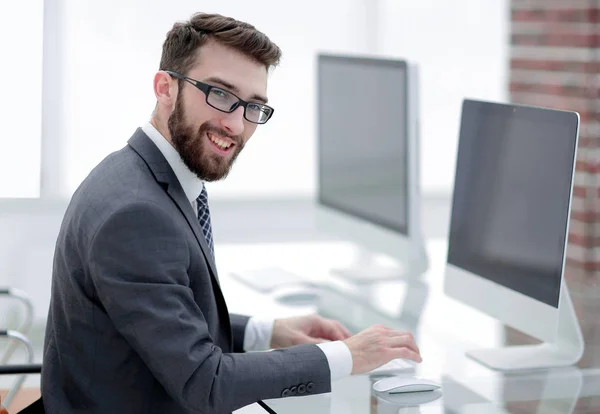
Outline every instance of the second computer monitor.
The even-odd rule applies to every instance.
[[[582,350],[581,334],[563,278],[578,135],[578,113],[519,105],[497,103],[466,99],[463,104],[452,207],[445,281],[445,293],[490,315],[502,322],[546,342],[541,345],[530,347],[513,347],[472,351],[469,355],[486,365],[499,370],[538,368],[573,364],[580,358]]]
[[[421,234],[418,169],[419,165],[418,136],[419,129],[418,100],[418,74],[416,66],[400,59],[321,54],[318,57],[318,179],[319,227],[356,242],[367,250],[385,253],[400,260],[407,267],[427,266]],[[383,272],[358,265],[355,269],[344,272],[347,277],[360,280],[401,277],[398,272]]]

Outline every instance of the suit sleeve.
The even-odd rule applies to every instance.
[[[230,318],[233,336],[233,352],[240,353],[244,352],[244,343],[246,328],[249,320],[248,316],[236,314],[230,314]]]
[[[188,247],[181,235],[180,223],[154,203],[137,202],[112,213],[99,227],[91,239],[88,255],[90,273],[100,301],[117,329],[146,364],[169,394],[183,406],[198,413],[230,412],[262,399],[272,399],[302,393],[306,395],[329,392],[331,388],[329,367],[324,352],[317,345],[303,345],[268,352],[224,353],[211,339],[205,317],[194,300],[187,271],[190,260]],[[239,318],[235,324],[240,329],[243,320]]]

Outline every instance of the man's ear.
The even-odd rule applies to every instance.
[[[160,71],[155,74],[153,82],[154,91],[158,104],[170,108],[174,108],[175,103],[177,98],[178,88],[178,84],[169,74],[164,71]]]

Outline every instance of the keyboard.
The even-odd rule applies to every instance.
[[[279,290],[293,289],[294,287],[315,288],[319,287],[314,283],[296,274],[279,267],[265,267],[263,268],[251,269],[230,272],[230,275],[237,280],[258,291],[267,294],[272,294]],[[415,371],[416,362],[399,358],[391,361],[365,374],[366,375],[393,375]]]
[[[279,267],[266,267],[264,268],[252,269],[229,272],[232,277],[253,289],[266,294],[271,293],[280,288],[294,286],[315,286],[310,281],[296,274]]]
[[[395,359],[371,371],[366,373],[366,375],[395,375],[397,374],[411,372],[415,370],[416,363],[412,362],[412,361],[399,358],[400,359]]]

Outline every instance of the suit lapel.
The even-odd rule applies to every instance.
[[[215,263],[210,250],[207,244],[196,215],[179,182],[174,172],[160,151],[148,136],[144,133],[142,129],[138,128],[128,142],[129,146],[136,151],[148,166],[157,181],[166,187],[166,192],[177,206],[185,218],[193,232],[198,243],[209,266],[209,270],[221,323],[220,327],[225,336],[228,345],[231,351],[233,348],[233,335],[227,307],[219,282]]]
[[[181,186],[170,185],[167,190],[168,193],[178,206],[192,229],[199,244],[215,278],[218,284],[218,275],[215,262],[211,251],[207,244],[206,239],[202,231],[197,217]]]
[[[194,234],[199,244],[211,271],[211,275],[214,279],[215,283],[220,287],[215,261],[207,244],[196,215],[179,182],[173,171],[160,151],[139,127],[128,143],[146,162],[158,182],[166,185],[168,194],[178,207],[186,219]]]

